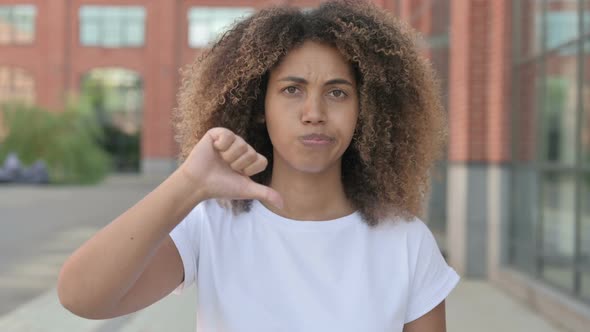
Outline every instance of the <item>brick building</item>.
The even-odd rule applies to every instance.
[[[449,117],[449,142],[446,161],[439,164],[433,178],[433,189],[429,201],[427,219],[452,265],[464,276],[487,279],[518,297],[559,324],[571,330],[581,331],[590,324],[590,111],[590,54],[590,0],[373,0],[376,4],[395,13],[423,34],[420,45],[439,73]],[[191,62],[216,33],[233,20],[269,3],[289,3],[303,7],[312,7],[321,1],[187,0],[165,1],[129,0],[0,0],[0,100],[16,96],[59,110],[67,91],[80,91],[86,78],[91,77],[113,80],[119,91],[128,91],[115,103],[121,109],[114,119],[131,131],[141,130],[142,173],[169,172],[175,168],[176,147],[169,118],[178,88],[178,68]]]
[[[401,0],[396,2],[399,15],[424,35],[424,51],[432,60],[442,79],[449,118],[449,141],[446,163],[439,166],[440,176],[433,181],[434,188],[429,205],[429,221],[443,231],[439,238],[448,255],[449,262],[465,276],[486,278],[527,303],[559,325],[571,331],[585,331],[590,324],[590,109],[590,60],[588,44],[590,40],[590,1],[584,0],[443,0]]]

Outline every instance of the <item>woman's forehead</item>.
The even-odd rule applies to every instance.
[[[331,76],[353,79],[352,68],[343,55],[333,46],[311,41],[307,41],[300,46],[288,52],[276,68],[272,70],[271,75],[274,79],[278,79],[283,76],[322,77],[334,78]]]

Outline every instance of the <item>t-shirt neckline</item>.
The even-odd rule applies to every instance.
[[[252,211],[263,217],[263,222],[273,225],[276,227],[282,227],[300,230],[321,231],[325,231],[337,229],[344,227],[348,225],[360,223],[362,220],[360,213],[358,210],[348,215],[339,218],[328,220],[319,221],[305,220],[297,220],[284,217],[277,214],[270,210],[257,200],[252,200]]]

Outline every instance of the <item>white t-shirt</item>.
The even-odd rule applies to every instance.
[[[223,208],[212,199],[198,205],[170,234],[177,247],[183,262],[185,279],[175,292],[179,293],[184,288],[197,282],[197,331],[202,332],[225,331],[229,332],[242,331],[323,331],[402,331],[403,325],[424,315],[445,299],[459,281],[457,273],[446,264],[429,229],[421,220],[390,222],[371,228],[363,222],[359,213],[328,221],[299,221],[285,218],[275,214],[257,201],[253,201],[251,211],[234,216],[230,209]]]

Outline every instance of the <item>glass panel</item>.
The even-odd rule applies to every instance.
[[[209,27],[206,23],[196,22],[191,22],[189,29],[189,45],[192,47],[204,47],[208,44],[210,34]]]
[[[122,46],[123,44],[121,33],[122,31],[122,21],[113,15],[107,16],[105,15],[103,18],[102,35],[101,46],[112,47]],[[117,13],[115,12],[110,14]]]
[[[574,224],[575,216],[575,177],[568,175],[552,172],[543,174],[543,186],[542,190],[543,200],[542,208],[543,218],[542,232],[543,240],[542,248],[543,252],[543,278],[556,285],[568,289],[573,290],[573,263],[575,243],[575,228]]]
[[[130,21],[126,28],[126,44],[133,46],[140,46],[144,44],[144,27],[143,23],[135,22]]]
[[[35,8],[32,6],[15,6],[14,15],[13,19],[15,32],[14,37],[15,42],[22,43],[31,43],[34,41],[35,25]]]
[[[31,43],[34,41],[35,25],[36,7],[32,5],[17,5],[13,6],[0,6],[0,44],[17,43],[21,44],[26,43]]]
[[[94,18],[98,15],[97,10],[98,12],[98,8],[95,6],[82,6],[79,11],[79,16],[81,21],[88,20],[86,19]]]
[[[12,18],[11,20],[12,15],[12,11],[11,6],[0,6],[0,44],[9,44],[12,40]]]
[[[539,54],[541,51],[542,45],[541,41],[542,31],[543,5],[543,0],[519,0],[519,7],[520,17],[515,17],[515,23],[519,25],[520,31],[520,48],[521,58],[527,58]]]
[[[580,239],[581,241],[580,246],[581,248],[579,262],[579,266],[584,273],[581,274],[581,295],[590,300],[590,172],[586,172],[581,174],[581,187],[582,185],[581,194],[581,230],[580,228],[581,235]]]
[[[81,26],[81,45],[97,45],[99,41],[99,26],[97,25],[95,20],[89,20]]]
[[[590,166],[590,60],[590,39],[587,39],[584,44],[584,66],[583,73],[584,73],[582,89],[582,101],[583,105],[582,109],[581,128],[580,136],[581,144],[581,161],[586,166]]]
[[[80,10],[81,29],[80,30],[80,39],[82,44],[88,46],[119,47],[131,46],[135,47],[143,45],[145,40],[145,8],[134,6],[82,6]]]
[[[245,17],[254,10],[250,8],[242,7],[223,8],[205,7],[193,7],[188,11],[189,29],[189,34],[188,38],[189,46],[194,47],[205,47],[212,41],[219,36],[236,21]]]
[[[544,102],[541,109],[542,130],[541,137],[543,149],[541,156],[543,161],[556,162],[572,165],[575,163],[576,132],[577,114],[577,83],[578,63],[576,55],[577,49],[577,43],[550,53],[545,66],[545,91]]]
[[[545,31],[546,33],[546,46],[548,50],[565,44],[575,42],[579,35],[578,21],[579,23],[578,6],[577,1],[567,0],[553,0],[547,2],[547,27]]]
[[[144,21],[145,19],[145,8],[135,7],[128,7],[126,15],[127,18],[136,22]]]
[[[581,284],[581,294],[580,294],[583,299],[587,301],[590,301],[590,273],[582,273],[581,276],[582,283]]]
[[[515,170],[514,177],[514,191],[513,195],[514,199],[512,207],[512,216],[510,236],[510,262],[520,268],[533,274],[535,270],[535,256],[536,247],[535,236],[538,223],[538,184],[535,172],[529,167],[520,167]]]
[[[538,119],[541,85],[541,78],[540,74],[541,66],[538,62],[530,62],[520,66],[518,87],[519,91],[518,96],[518,103],[513,115],[515,130],[515,138],[513,141],[513,145],[515,160],[525,164],[531,163],[537,159],[538,142],[537,135]]]

